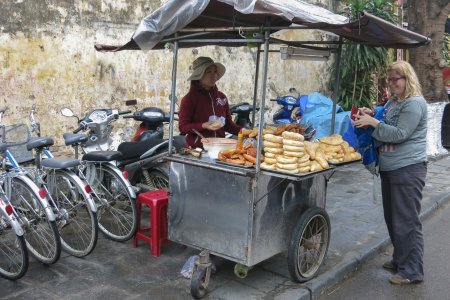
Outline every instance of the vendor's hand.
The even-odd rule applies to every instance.
[[[206,122],[202,124],[202,128],[212,131],[215,131],[221,128],[222,127],[220,122]]]
[[[380,121],[365,113],[360,113],[355,115],[355,119],[352,123],[358,128],[361,128],[367,126],[377,127]]]

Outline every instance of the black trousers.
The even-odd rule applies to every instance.
[[[422,224],[419,218],[421,208],[422,192],[425,182],[427,170],[427,164],[424,162],[411,165],[392,171],[388,171],[380,172],[382,192],[384,215],[385,220],[391,241],[393,245],[394,249],[392,262],[397,266],[398,274],[405,278],[412,280],[423,280],[423,260],[424,246],[422,230]]]

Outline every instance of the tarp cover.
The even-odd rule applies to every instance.
[[[266,17],[270,17],[270,26],[279,26],[302,25],[308,28],[325,30],[359,43],[374,46],[381,46],[397,48],[417,47],[429,41],[427,37],[399,27],[367,13],[362,14],[358,21],[349,23],[346,17],[333,13],[321,7],[298,0],[169,0],[158,9],[143,19],[132,37],[131,41],[121,46],[96,45],[96,49],[100,51],[141,50],[160,49],[164,47],[164,39],[171,38],[178,32],[178,37],[193,33],[184,33],[179,31],[185,29],[205,29],[205,32],[196,34],[195,39],[204,41],[196,44],[180,43],[180,47],[189,47],[206,45],[221,44],[220,42],[211,42],[211,39],[245,38],[237,33],[237,29],[248,27],[262,27],[266,21]],[[205,33],[216,28],[233,28],[226,32]]]

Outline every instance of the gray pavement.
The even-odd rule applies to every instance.
[[[373,200],[373,178],[359,162],[340,167],[330,179],[327,190],[327,209],[331,222],[331,239],[328,253],[317,277],[306,283],[300,284],[292,282],[288,272],[286,254],[281,254],[265,261],[251,270],[246,278],[240,279],[233,274],[234,263],[220,258],[214,258],[214,262],[217,266],[217,272],[211,278],[207,299],[315,299],[360,268],[363,263],[383,252],[389,244],[388,234],[383,221],[381,199]],[[32,260],[29,271],[21,280],[14,282],[0,279],[0,299],[190,299],[189,280],[182,277],[179,272],[184,263],[191,255],[198,254],[197,250],[173,243],[169,243],[163,246],[162,255],[157,258],[152,257],[147,246],[141,242],[137,248],[133,248],[131,241],[124,243],[116,243],[100,237],[96,249],[88,256],[83,259],[78,259],[65,254],[56,264],[46,267]],[[422,217],[426,217],[450,199],[450,156],[441,156],[430,161],[422,206]]]
[[[450,252],[450,218],[448,217],[450,213],[450,203],[447,203],[434,212],[432,217],[426,219],[423,223],[424,242],[425,246],[424,257],[424,280],[422,284],[417,284],[400,286],[387,283],[388,279],[392,274],[391,272],[382,268],[382,264],[391,258],[393,247],[389,246],[385,251],[366,263],[356,272],[351,276],[325,292],[318,300],[376,300],[380,299],[387,300],[412,300],[435,299],[450,299],[447,287],[449,282],[448,277],[450,273],[450,264],[447,263]]]

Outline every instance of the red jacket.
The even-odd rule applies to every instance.
[[[237,135],[240,129],[232,120],[227,97],[215,87],[208,91],[197,84],[192,84],[187,95],[185,95],[181,101],[179,113],[179,129],[181,134],[186,134],[186,146],[194,148],[198,147],[202,147],[201,138],[191,130],[195,129],[201,133],[206,137],[225,137],[225,131]],[[208,120],[211,115],[222,116],[225,118],[225,126],[216,131],[212,131],[202,128],[202,124],[209,121]]]

